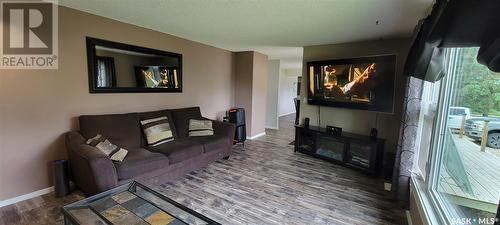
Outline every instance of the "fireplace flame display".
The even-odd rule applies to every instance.
[[[324,70],[321,74],[323,78],[323,84],[324,88],[323,93],[324,98],[333,98],[341,100],[368,102],[371,100],[371,90],[375,81],[376,73],[376,62],[364,65],[340,65],[336,66],[332,65],[323,66]]]
[[[361,58],[311,62],[307,63],[308,77],[308,101],[312,104],[346,107],[365,109],[376,111],[392,112],[393,108],[395,72],[395,55],[382,56]]]
[[[137,84],[142,87],[153,88],[179,88],[178,73],[177,75],[178,67],[154,66],[135,66],[136,74],[136,78]]]

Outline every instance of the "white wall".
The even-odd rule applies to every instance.
[[[279,78],[279,101],[278,105],[279,105],[278,115],[281,116],[290,114],[295,112],[295,108],[293,99],[297,96],[297,82],[298,78],[297,77],[301,75],[301,68],[296,69],[282,69]]]
[[[280,60],[268,60],[268,71],[267,92],[267,96],[266,119],[266,128],[277,129],[278,127],[278,105],[280,77],[281,70],[280,67]]]

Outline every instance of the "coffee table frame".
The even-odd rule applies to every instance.
[[[82,208],[88,208],[94,210],[88,206],[97,200],[105,198],[121,192],[128,191],[135,192],[137,186],[143,189],[161,199],[186,212],[204,221],[209,225],[219,225],[221,224],[177,202],[163,195],[158,193],[150,188],[138,182],[134,181],[130,183],[123,185],[95,195],[70,204],[63,207],[62,210],[64,217],[64,225],[75,225],[79,224],[74,216],[69,212],[72,210]],[[98,213],[94,211],[95,214],[108,224],[112,224]],[[149,201],[147,201],[151,204],[161,209],[160,207]],[[162,209],[168,213],[172,214],[164,209]]]

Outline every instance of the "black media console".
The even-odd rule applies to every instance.
[[[348,167],[358,169],[368,173],[374,175],[381,171],[382,165],[384,144],[385,140],[379,138],[375,140],[372,139],[368,136],[344,132],[340,136],[331,134],[325,128],[313,126],[305,127],[302,125],[297,125],[295,135],[295,151],[310,155],[319,158]]]

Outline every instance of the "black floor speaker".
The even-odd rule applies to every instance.
[[[63,197],[67,195],[71,192],[70,188],[70,184],[68,166],[68,161],[66,160],[55,160],[53,163],[53,175],[54,189],[54,193],[56,197]]]
[[[246,131],[245,114],[245,110],[242,108],[233,108],[235,109],[230,109],[228,112],[229,122],[235,124],[236,126],[234,141],[237,143],[243,143],[246,139]]]
[[[229,120],[230,122],[235,124],[236,126],[245,125],[245,112],[243,108],[236,108],[234,109],[230,109],[229,112]]]

